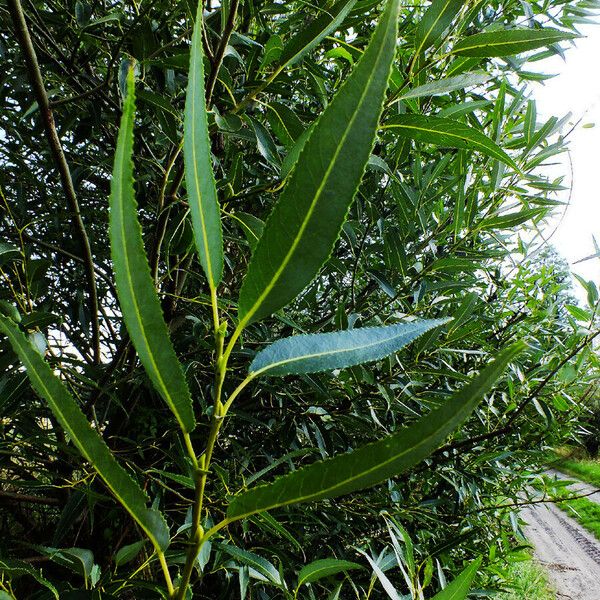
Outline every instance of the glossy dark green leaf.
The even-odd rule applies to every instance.
[[[337,30],[356,3],[356,0],[341,0],[331,7],[325,10],[307,26],[301,29],[300,32],[287,42],[284,47],[280,57],[280,64],[286,66],[290,66],[299,61],[304,55],[315,47],[328,35]]]
[[[417,55],[432,45],[436,43],[451,24],[454,18],[465,4],[462,0],[433,0],[418,25],[415,40],[415,51]]]
[[[297,587],[334,575],[351,570],[364,569],[361,565],[349,561],[330,558],[327,559],[317,560],[303,567],[299,573]]]
[[[314,277],[331,252],[365,169],[374,141],[395,50],[399,0],[390,0],[370,43],[361,60],[319,120],[299,157],[294,173],[267,222],[264,233],[254,253],[240,293],[239,316],[242,326],[271,314],[291,301]]]
[[[393,117],[385,123],[385,128],[399,135],[423,142],[445,147],[476,150],[509,165],[518,171],[517,165],[507,153],[489,138],[475,128],[468,126],[461,122],[443,118],[413,114],[405,114]]]
[[[250,366],[250,374],[255,376],[262,375],[281,376],[290,374],[311,373],[348,367],[378,360],[396,352],[427,331],[448,322],[450,319],[433,319],[403,323],[382,327],[360,328],[330,333],[299,335],[279,340],[257,354]]]
[[[205,96],[202,33],[203,22],[202,11],[203,3],[199,1],[192,41],[184,121],[184,155],[186,182],[195,240],[200,262],[212,289],[216,288],[222,278],[223,266],[223,244],[220,211],[212,166],[211,147],[208,131],[207,110]]]
[[[550,28],[539,29],[521,28],[517,29],[485,32],[472,35],[457,42],[452,49],[453,54],[475,57],[497,57],[508,56],[550,45],[561,41],[575,39],[581,36],[570,32],[566,32]]]
[[[473,411],[485,393],[489,392],[508,364],[525,349],[524,344],[518,343],[501,352],[486,368],[440,407],[423,416],[414,424],[390,436],[349,453],[316,463],[279,478],[269,484],[258,486],[233,497],[227,512],[228,520],[237,520],[258,512],[288,505],[335,497],[373,486],[414,466],[434,451]]]
[[[111,252],[118,296],[125,323],[140,359],[154,385],[174,414],[184,432],[191,432],[195,425],[191,399],[183,371],[172,346],[146,258],[140,225],[137,216],[137,204],[135,199],[133,183],[133,132],[135,108],[133,71],[129,70],[128,89],[118,138],[111,184],[110,209],[110,230]]]
[[[84,458],[92,465],[117,499],[142,528],[156,547],[163,549],[169,545],[169,534],[167,526],[159,511],[146,508],[147,496],[129,474],[118,463],[110,450],[96,430],[92,428],[72,396],[65,386],[17,327],[10,319],[0,316],[0,329],[8,338],[13,349],[23,364],[33,387],[41,397],[45,399],[55,417]]]
[[[441,591],[432,598],[432,600],[465,600],[470,590],[472,582],[481,563],[481,558],[478,558],[449,584]]]

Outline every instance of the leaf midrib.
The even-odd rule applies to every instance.
[[[410,332],[401,332],[386,338],[382,340],[380,339],[373,342],[348,348],[338,350],[328,351],[302,355],[273,363],[256,371],[250,371],[252,375],[257,376],[268,370],[279,367],[279,366],[308,359],[317,358],[323,356],[341,354],[363,350],[368,348],[386,343],[406,335],[410,335]]]
[[[152,365],[153,371],[166,400],[170,404],[177,419],[183,430],[187,432],[187,428],[180,416],[179,412],[171,395],[163,379],[159,369],[152,349],[147,340],[145,329],[135,294],[134,289],[130,266],[128,249],[125,232],[125,204],[123,201],[123,195],[124,189],[123,182],[125,169],[127,162],[125,155],[124,143],[118,150],[117,154],[119,167],[120,177],[116,178],[119,193],[115,195],[120,207],[121,226],[120,229],[121,245],[125,267],[125,275],[127,282],[130,299],[134,308],[134,313],[139,327],[142,334],[142,340]],[[132,134],[132,108],[128,105],[127,124],[127,146],[130,143]]]
[[[461,415],[466,411],[464,404],[460,410],[455,413],[453,419],[445,422],[439,427],[432,431],[430,435],[423,438],[416,444],[410,447],[382,462],[378,463],[372,467],[363,471],[356,475],[347,478],[329,487],[324,488],[314,493],[303,496],[299,496],[281,503],[276,502],[272,504],[262,508],[258,511],[250,511],[240,515],[236,515],[235,519],[242,519],[256,512],[260,512],[287,505],[301,503],[309,500],[313,497],[323,497],[331,492],[378,470],[401,458],[408,453],[415,451],[427,444],[433,439],[440,430],[448,427],[449,423],[454,423],[458,420],[456,415]],[[486,382],[494,377],[491,376],[487,378]],[[480,387],[486,386],[486,383],[482,383]],[[398,433],[400,436],[403,432]]]
[[[290,261],[292,256],[295,252],[302,238],[322,193],[329,181],[329,178],[344,145],[347,137],[363,105],[366,96],[370,90],[373,78],[369,78],[369,82],[364,88],[357,107],[344,132],[341,140],[336,149],[333,157],[325,173],[323,180],[317,189],[315,196],[288,253],[285,256],[281,264],[261,294],[248,312],[241,321],[238,327],[241,328],[247,324],[260,307],[262,303],[272,290]],[[390,24],[394,20],[390,18],[387,25],[388,29],[385,34],[376,58],[375,63],[377,66],[386,44],[386,40]],[[302,151],[306,152],[306,145]]]
[[[202,196],[196,158],[196,141],[197,137],[196,118],[196,85],[198,70],[196,63],[198,59],[197,53],[198,40],[194,40],[196,45],[192,50],[192,55],[193,59],[191,67],[191,75],[192,79],[190,85],[192,89],[190,113],[191,122],[192,138],[191,148],[194,180],[194,184],[198,201],[198,211],[202,230],[205,258],[207,265],[207,275],[211,289],[215,288],[212,266],[212,262],[209,249],[208,240],[208,235],[204,215],[202,208]],[[202,24],[197,22],[196,27],[201,28]],[[200,39],[200,34],[197,38]]]

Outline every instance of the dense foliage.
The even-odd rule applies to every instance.
[[[575,305],[561,262],[545,247],[538,228],[559,203],[564,175],[551,166],[566,146],[560,118],[539,122],[527,82],[546,78],[535,71],[539,60],[566,49],[598,4],[592,0],[382,2],[366,0],[276,2],[259,0],[204,2],[198,20],[195,2],[27,1],[9,2],[0,8],[1,100],[0,196],[2,201],[0,387],[0,518],[0,598],[153,598],[444,598],[444,591],[465,596],[476,569],[479,589],[498,590],[520,526],[513,506],[547,449],[577,433],[582,401],[593,393],[596,287],[587,281],[588,308]]]

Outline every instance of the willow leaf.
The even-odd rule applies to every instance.
[[[203,24],[202,9],[203,2],[198,2],[198,8],[192,41],[184,118],[184,158],[187,192],[195,241],[200,263],[207,277],[211,289],[215,289],[221,280],[223,269],[223,246],[221,221],[215,181],[212,168],[211,147],[208,131],[207,112],[205,97],[202,31]]]
[[[374,140],[395,52],[399,6],[399,0],[389,0],[387,8],[381,19],[368,48],[354,70],[318,121],[302,151],[290,180],[267,222],[264,233],[255,250],[240,293],[239,314],[241,326],[271,314],[291,301],[314,277],[331,252],[358,187],[370,155]]]
[[[188,432],[194,428],[195,422],[190,395],[181,366],[176,356],[169,337],[144,250],[141,227],[137,217],[137,204],[134,197],[132,153],[133,149],[133,133],[135,106],[133,70],[130,69],[127,81],[128,89],[118,138],[111,184],[110,207],[110,231],[111,253],[119,302],[127,329],[141,361],[154,385],[176,417],[183,431]]]
[[[454,120],[445,118],[412,114],[397,115],[386,122],[385,128],[399,135],[423,142],[445,147],[476,150],[509,165],[518,171],[518,167],[508,154],[489,138],[476,129]]]
[[[305,584],[311,583],[320,579],[351,570],[363,569],[362,565],[349,561],[329,558],[314,561],[302,568],[298,576],[297,588]]]
[[[416,55],[419,54],[438,41],[444,32],[451,24],[453,20],[465,3],[461,0],[433,0],[418,25],[415,38]]]
[[[464,600],[468,595],[473,580],[481,563],[481,558],[478,558],[464,570],[449,584],[444,589],[434,596],[431,600]]]
[[[414,466],[434,451],[473,411],[484,394],[490,391],[494,383],[508,365],[524,348],[524,344],[518,343],[501,352],[482,372],[440,407],[429,412],[412,425],[394,434],[349,453],[310,465],[279,478],[268,484],[255,487],[232,498],[227,513],[228,521],[240,519],[256,513],[284,506],[339,496],[376,485]]]
[[[279,340],[257,354],[250,366],[250,375],[282,375],[317,372],[338,369],[379,360],[397,351],[424,333],[449,321],[449,319],[431,319],[380,327],[360,328],[330,333],[299,335]]]
[[[336,31],[355,5],[357,0],[341,0],[330,8],[323,11],[321,15],[313,20],[308,26],[301,29],[299,33],[290,39],[284,47],[280,59],[280,64],[286,68],[299,61],[304,55],[315,47],[329,34]]]
[[[497,57],[508,56],[550,45],[564,40],[577,39],[580,35],[549,28],[539,29],[521,28],[517,29],[485,32],[466,37],[455,44],[452,50],[453,54],[475,57]]]
[[[147,496],[133,479],[116,460],[110,450],[96,430],[92,427],[68,390],[37,351],[31,345],[26,337],[10,319],[0,315],[0,329],[8,338],[13,349],[23,364],[33,387],[41,397],[45,399],[55,417],[84,458],[92,465],[117,499],[142,528],[157,548],[164,549],[169,545],[169,531],[161,514],[158,511],[146,508]]]
[[[446,94],[453,91],[463,89],[472,86],[480,85],[488,81],[492,76],[482,72],[479,73],[475,72],[473,73],[466,73],[452,77],[430,82],[425,84],[408,90],[397,97],[398,100],[402,100],[427,96],[436,96]]]

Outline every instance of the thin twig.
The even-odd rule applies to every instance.
[[[206,95],[207,107],[209,107],[218,76],[219,71],[223,61],[226,49],[233,31],[238,8],[239,4],[239,0],[232,0],[228,17],[220,42],[215,52],[214,58],[212,62],[212,68],[206,83]]]
[[[101,363],[100,334],[97,287],[91,247],[82,217],[70,172],[55,125],[37,58],[25,19],[20,0],[8,0],[9,11],[15,28],[18,41],[25,58],[29,74],[42,118],[53,158],[60,175],[61,183],[69,205],[83,248],[83,255],[86,273],[92,329],[92,343],[94,350],[94,362]]]

